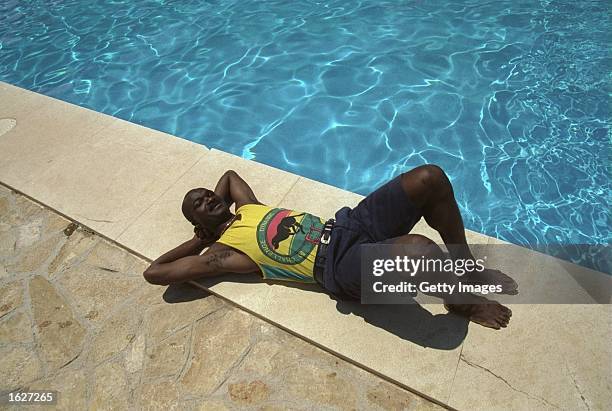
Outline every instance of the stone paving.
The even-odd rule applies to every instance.
[[[140,276],[148,263],[88,230],[0,185],[0,373],[0,391],[2,395],[18,389],[55,390],[59,392],[58,409],[78,410],[87,409],[204,409],[208,410],[245,409],[277,410],[284,409],[442,409],[435,404],[344,361],[212,295],[188,285],[165,288],[148,285]]]

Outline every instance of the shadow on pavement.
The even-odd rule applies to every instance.
[[[434,315],[417,303],[412,304],[392,305],[388,304],[382,305],[363,305],[356,301],[339,300],[329,296],[336,301],[336,309],[343,314],[353,314],[363,318],[367,323],[385,330],[403,339],[424,347],[446,350],[451,350],[460,346],[467,334],[469,320],[451,313]]]
[[[467,335],[469,320],[451,313],[434,315],[417,303],[398,305],[362,305],[359,301],[343,300],[324,291],[317,285],[294,283],[279,281],[275,282],[265,281],[269,285],[275,284],[300,289],[306,292],[326,293],[336,304],[336,309],[344,315],[353,314],[363,318],[367,323],[385,330],[403,339],[423,347],[445,350],[451,350],[459,346]],[[169,303],[175,303],[204,298],[212,294],[186,283],[178,285],[169,286],[164,295],[164,300]],[[221,282],[256,283],[262,282],[260,277],[241,274],[229,274],[224,276],[198,280],[197,284],[202,287],[209,288]]]

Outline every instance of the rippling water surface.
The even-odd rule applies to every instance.
[[[607,1],[290,1],[69,1],[0,1],[0,80],[249,158],[365,195],[400,172],[425,163],[439,163],[451,177],[467,228],[523,245],[586,243],[611,243],[612,163],[609,96],[611,91],[610,8]]]

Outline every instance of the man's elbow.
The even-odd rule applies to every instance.
[[[151,266],[143,272],[143,276],[145,280],[151,284],[158,285],[169,285],[169,283],[165,277],[164,275],[160,275],[160,273],[157,273]]]

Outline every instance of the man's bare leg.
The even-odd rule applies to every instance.
[[[447,176],[440,167],[433,165],[423,165],[401,175],[401,186],[411,200],[421,211],[427,223],[439,232],[445,244],[449,246],[449,250],[453,258],[474,259],[466,241],[465,230],[459,209],[455,199],[452,186]],[[517,284],[513,279],[498,270],[487,269],[481,272],[475,271],[465,275],[464,282],[476,284],[485,284],[492,283],[502,285],[503,294],[517,294]]]
[[[507,327],[512,313],[510,309],[493,300],[467,293],[461,294],[457,293],[451,294],[439,292],[428,292],[427,294],[444,299],[445,307],[450,311],[467,318],[473,322],[489,328],[498,329]],[[395,244],[404,244],[412,246],[406,250],[410,257],[419,258],[423,256],[430,258],[443,258],[444,254],[437,244],[427,237],[416,234],[407,234],[390,240],[389,242]],[[421,272],[410,278],[410,281],[417,285],[423,281],[434,283],[444,283],[455,286],[456,291],[459,279],[453,272],[441,272]]]

